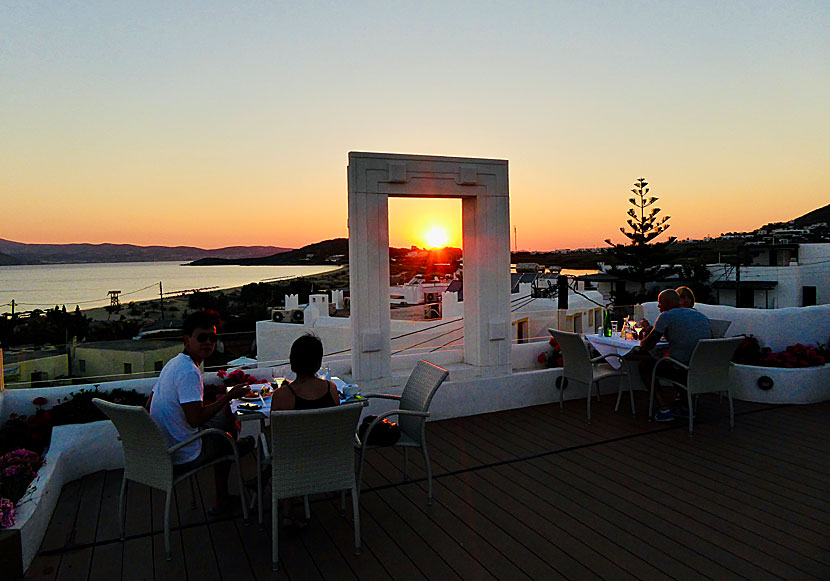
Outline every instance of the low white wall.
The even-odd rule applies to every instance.
[[[730,378],[733,384],[733,397],[740,400],[762,403],[783,404],[805,404],[821,402],[830,399],[830,364],[819,367],[797,368],[773,368],[734,364],[730,371]],[[772,380],[772,388],[768,390],[759,388],[758,381],[762,376]]]
[[[753,334],[763,346],[769,347],[774,351],[780,351],[791,345],[798,343],[815,345],[819,343],[826,344],[830,341],[830,305],[823,305],[774,309],[761,309],[739,308],[721,305],[710,305],[698,303],[694,308],[711,319],[728,320],[732,322],[725,335],[729,336]],[[643,304],[646,318],[653,323],[659,314],[656,301]]]
[[[124,468],[123,450],[112,422],[108,420],[84,424],[57,426],[53,429],[50,447],[45,457],[45,461],[29,491],[17,504],[15,528],[19,530],[21,537],[23,566],[25,571],[38,552],[64,484],[98,471]]]
[[[54,387],[33,388],[6,390],[0,392],[0,422],[4,421],[12,412],[21,415],[32,415],[38,408],[32,403],[35,398],[42,397],[46,398],[47,402],[43,407],[49,409],[71,394],[83,390],[94,390],[97,386],[100,391],[108,391],[118,388],[126,390],[135,390],[148,396],[156,382],[156,378],[147,378],[99,383],[83,384]]]

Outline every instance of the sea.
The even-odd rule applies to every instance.
[[[0,313],[10,312],[12,299],[15,303],[15,312],[66,306],[67,310],[74,310],[78,305],[82,310],[109,305],[108,291],[120,289],[119,299],[121,303],[159,298],[159,282],[165,295],[200,289],[214,290],[237,287],[254,282],[271,282],[299,276],[308,276],[335,270],[338,266],[243,266],[233,265],[211,266],[186,266],[180,262],[125,262],[121,263],[95,263],[0,266]]]

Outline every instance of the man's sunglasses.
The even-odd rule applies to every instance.
[[[217,333],[201,333],[195,337],[198,342],[203,343],[207,342],[216,343],[217,341]]]

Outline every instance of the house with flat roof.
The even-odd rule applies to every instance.
[[[149,340],[121,340],[78,344],[73,347],[72,362],[72,372],[75,377],[99,378],[109,381],[157,376],[166,362],[180,352],[182,348],[181,341]]]

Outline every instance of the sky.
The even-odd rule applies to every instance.
[[[520,249],[539,250],[603,246],[606,237],[619,242],[634,180],[644,176],[671,226],[668,233],[683,239],[754,229],[772,221],[787,221],[830,202],[830,2],[587,1],[495,2],[486,1],[354,2],[121,2],[51,2],[6,0],[0,8],[0,238],[30,243],[100,242],[197,246],[266,245],[294,247],[348,234],[346,164],[350,150],[505,159],[509,162],[511,239]],[[460,200],[390,200],[390,244],[401,247],[444,239],[460,247]]]

